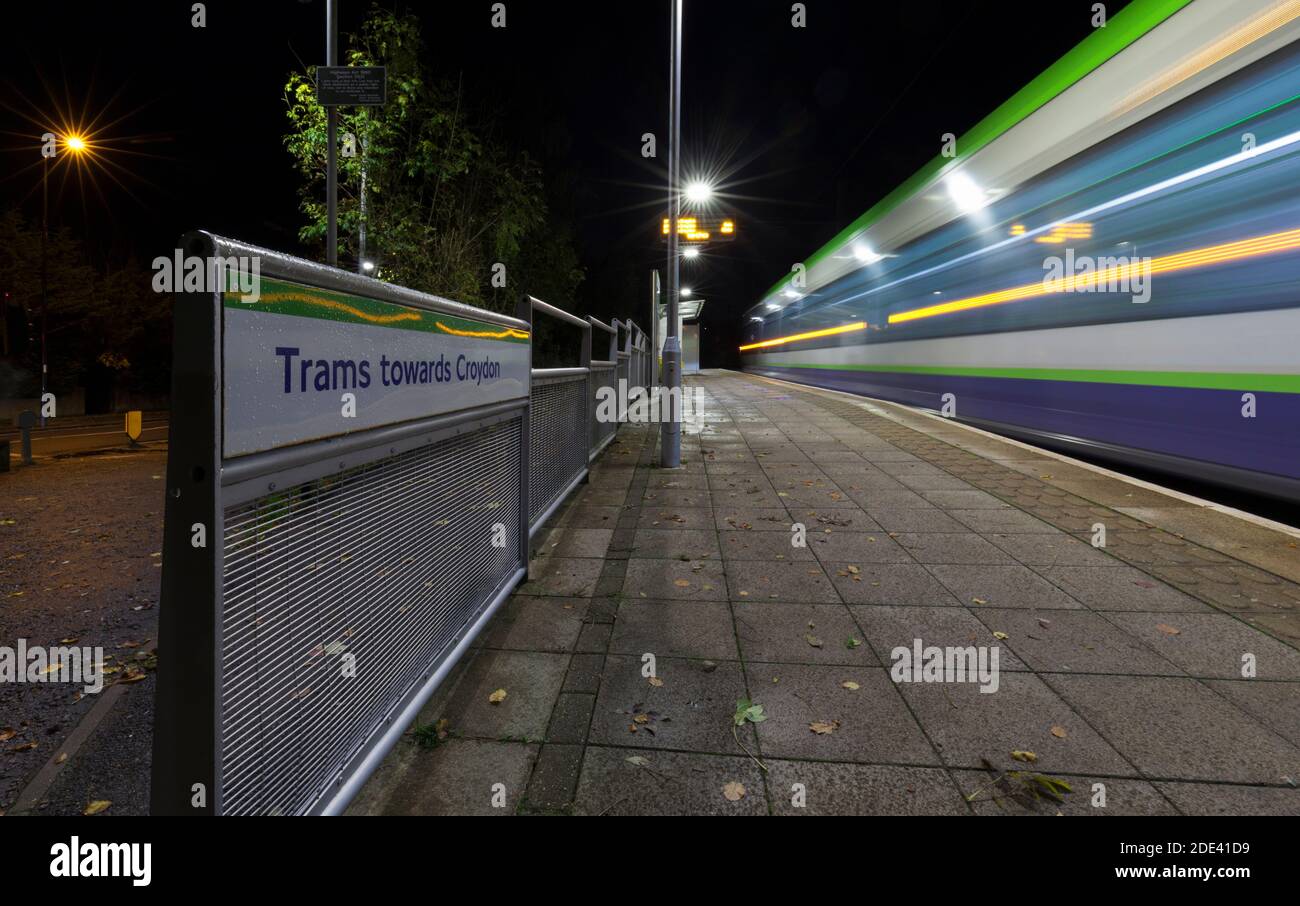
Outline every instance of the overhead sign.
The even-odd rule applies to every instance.
[[[705,217],[694,215],[683,215],[677,219],[677,230],[679,241],[685,243],[734,240],[736,232],[736,224],[734,218],[729,216]],[[661,219],[660,232],[661,238],[666,241],[670,234],[671,220],[668,216]]]
[[[317,97],[320,104],[327,107],[340,106],[382,106],[386,100],[386,67],[318,66],[316,72]]]
[[[263,277],[257,295],[226,292],[223,298],[223,455],[228,458],[528,396],[531,340],[526,330]]]

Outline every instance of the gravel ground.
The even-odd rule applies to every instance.
[[[132,661],[148,666],[156,645],[166,457],[165,444],[139,451],[119,450],[39,459],[35,465],[0,474],[0,645],[13,647],[21,637],[30,645],[56,646],[70,638],[78,646],[103,647],[106,668]],[[112,800],[106,814],[146,813],[154,679],[149,671],[146,679],[132,683],[79,754],[66,763],[40,810],[48,814],[79,814],[91,800]],[[0,736],[15,734],[0,743],[0,813],[12,806],[26,782],[47,762],[94,703],[95,695],[80,695],[80,687],[61,683],[0,684]],[[107,684],[121,678],[121,671],[105,678]]]

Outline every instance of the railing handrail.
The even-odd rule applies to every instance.
[[[528,294],[527,298],[533,310],[538,311],[586,330],[590,330],[591,324],[581,318]]]

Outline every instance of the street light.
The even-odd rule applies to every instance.
[[[49,156],[42,154],[42,223],[41,246],[41,330],[40,339],[41,351],[41,427],[46,426],[45,409],[45,398],[48,388],[47,325],[47,310],[48,306],[47,289],[48,195],[48,166]],[[86,139],[78,135],[68,135],[63,137],[63,145],[75,155],[88,154],[90,150]],[[58,137],[55,133],[55,146],[57,149]]]
[[[693,246],[684,249],[682,253],[683,257],[690,259],[698,258],[700,254],[699,248]]]
[[[687,187],[686,195],[689,201],[697,203],[701,203],[711,198],[713,193],[712,187],[706,183],[702,182],[696,182]]]
[[[677,226],[681,219],[680,151],[682,30],[683,0],[670,0],[670,55],[668,195],[670,223],[675,226],[668,234],[667,287],[667,323],[662,355],[662,383],[668,392],[668,417],[662,422],[661,435],[660,465],[664,468],[678,468],[681,464],[681,411],[680,407],[681,379],[681,344],[678,318],[680,282]]]

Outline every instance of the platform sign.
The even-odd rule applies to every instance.
[[[386,67],[317,66],[316,73],[317,100],[324,107],[345,106],[382,106],[386,100]]]
[[[686,245],[697,243],[724,241],[735,240],[737,228],[735,218],[729,215],[708,217],[690,214],[684,214],[677,219],[677,232],[679,243]],[[660,222],[659,231],[661,240],[667,241],[672,231],[672,220],[668,217],[663,217]]]
[[[525,397],[529,394],[530,360],[529,333],[512,327],[263,277],[256,294],[223,293],[223,454],[228,458]]]

